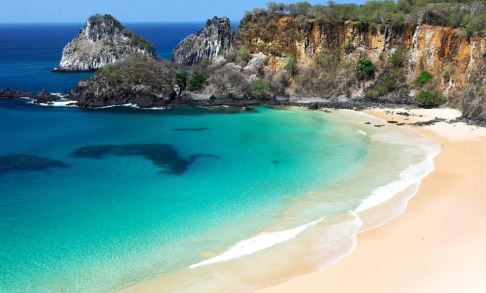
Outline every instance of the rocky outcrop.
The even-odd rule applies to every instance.
[[[179,43],[173,52],[172,58],[174,62],[186,65],[192,65],[207,61],[211,62],[219,55],[229,51],[234,46],[235,35],[231,28],[230,21],[229,19],[224,17],[222,18],[214,17],[213,19],[209,19],[203,29],[195,34],[189,36]]]
[[[470,40],[473,44],[473,48],[470,52],[470,57],[475,61],[471,64],[477,64],[476,66],[472,66],[467,69],[467,76],[468,86],[465,94],[462,100],[462,104],[463,116],[466,118],[476,120],[481,120],[486,126],[486,40],[474,40]]]
[[[176,94],[174,88],[174,71],[168,64],[149,58],[128,57],[98,71],[93,78],[80,81],[71,91],[69,95],[69,99],[77,101],[77,105],[84,108],[93,108],[120,105],[130,104],[145,108],[165,106],[175,98]]]
[[[53,95],[46,90],[41,91],[43,92],[35,93],[27,92],[5,88],[1,88],[0,91],[0,99],[3,98],[9,99],[16,98],[29,98],[33,99],[36,103],[47,103],[55,101],[60,99],[60,97],[56,95]]]
[[[446,97],[448,102],[454,105],[462,106],[467,116],[478,117],[485,107],[484,91],[478,90],[478,86],[484,87],[482,73],[486,68],[486,37],[481,35],[469,36],[461,30],[448,27],[425,25],[406,25],[400,26],[373,24],[362,24],[350,22],[327,22],[284,15],[264,13],[260,15],[249,15],[242,20],[239,27],[239,44],[246,47],[252,53],[264,53],[268,58],[268,64],[275,73],[283,69],[289,56],[295,56],[300,67],[311,65],[318,55],[337,54],[341,60],[356,62],[361,57],[367,57],[377,66],[377,78],[388,64],[390,56],[399,49],[404,51],[404,74],[408,88],[414,88],[416,79],[422,70],[430,71],[434,77],[433,84],[428,85],[430,90],[437,91]]]
[[[93,71],[130,55],[136,54],[144,56],[155,57],[155,49],[151,43],[134,33],[124,28],[120,22],[110,15],[96,15],[89,18],[86,24],[81,30],[77,37],[72,40],[65,46],[59,66],[55,71]]]

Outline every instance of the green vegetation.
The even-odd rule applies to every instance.
[[[176,72],[175,81],[176,84],[180,86],[181,90],[183,91],[186,89],[188,77],[190,73],[191,72],[189,72],[185,70],[181,70]]]
[[[203,75],[198,73],[193,73],[191,78],[188,83],[187,88],[188,91],[195,92],[200,90],[203,88],[206,78],[207,77]]]
[[[295,55],[291,55],[287,58],[286,62],[285,67],[284,67],[290,76],[294,76],[297,72],[297,63]]]
[[[258,79],[251,84],[250,92],[251,92],[252,97],[259,98],[265,98],[269,97],[270,92],[271,94],[272,89],[271,85],[265,81],[261,79]]]
[[[122,83],[122,72],[114,67],[113,65],[109,64],[97,70],[96,75],[97,76],[103,77],[108,80],[111,84],[116,85]]]
[[[439,106],[441,104],[442,100],[441,96],[436,92],[434,91],[423,91],[419,93],[419,94],[416,98],[415,103],[420,107],[427,108],[431,108]]]
[[[251,57],[249,50],[245,46],[241,47],[237,54],[236,59],[236,63],[241,65],[244,66],[250,61]]]
[[[422,87],[423,86],[430,82],[433,78],[433,76],[430,72],[423,70],[423,72],[422,70],[417,78],[416,82],[418,85]]]
[[[363,24],[387,24],[398,25],[423,23],[433,25],[440,25],[463,29],[470,35],[477,33],[486,33],[486,12],[484,0],[400,0],[396,1],[388,0],[383,0],[379,1],[369,1],[363,4],[338,4],[333,1],[329,1],[326,5],[312,5],[306,2],[301,2],[290,5],[272,2],[268,4],[266,9],[256,9],[250,12],[247,12],[247,16],[262,14],[302,16],[306,19],[314,19],[327,22],[334,21],[351,21]],[[367,26],[363,25],[362,28],[369,28],[374,33],[378,32],[376,26]]]
[[[174,71],[168,63],[164,62],[160,62],[152,58],[144,58],[137,56],[126,57],[125,59],[106,66],[98,70],[95,75],[95,79],[103,79],[108,82],[109,85],[116,87],[122,87],[132,88],[135,86],[142,88],[149,89],[155,93],[167,95],[171,93],[175,78]]]
[[[153,47],[152,43],[135,33],[129,31],[125,29],[124,32],[126,35],[130,40],[132,45],[149,50],[149,49],[154,48]]]
[[[373,78],[375,73],[375,69],[373,64],[371,60],[364,58],[362,58],[358,60],[356,70],[357,78],[360,80],[365,80]]]
[[[340,60],[340,54],[338,50],[333,51],[319,52],[314,58],[314,62],[309,66],[303,68],[295,78],[296,86],[295,90],[297,95],[304,96],[336,96],[344,94],[349,94],[350,90],[355,82],[356,63],[349,60]]]
[[[450,79],[452,74],[452,70],[451,70],[450,66],[446,66],[443,71],[442,73],[442,77],[447,80],[449,80]]]
[[[383,96],[395,90],[397,86],[397,84],[396,77],[390,72],[386,72],[380,76],[372,87],[368,88],[365,92],[366,97],[371,99],[375,99]]]
[[[389,62],[392,68],[394,69],[398,69],[403,68],[405,64],[406,50],[405,48],[401,47],[391,54],[389,58]]]
[[[318,67],[326,69],[327,68],[340,65],[339,64],[340,60],[339,52],[338,51],[334,51],[332,52],[328,52],[324,53],[322,52],[316,55],[314,62]]]

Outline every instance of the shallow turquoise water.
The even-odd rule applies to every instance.
[[[203,260],[206,251],[220,251],[240,240],[248,238],[277,223],[279,213],[305,191],[323,187],[347,174],[362,162],[369,150],[369,140],[346,123],[327,118],[321,113],[295,109],[277,110],[261,107],[254,112],[230,114],[191,108],[182,108],[164,111],[113,109],[86,111],[78,109],[48,108],[31,105],[22,100],[0,101],[0,155],[5,165],[0,173],[0,291],[14,292],[77,291],[104,291],[152,275],[184,268]],[[361,198],[346,198],[344,204],[326,213],[341,212],[357,206]],[[38,171],[18,170],[22,155],[35,155],[37,159],[30,159],[27,169],[40,164]],[[297,219],[287,225],[298,225],[313,219],[313,215],[308,219]],[[67,165],[41,162],[37,158],[47,158]],[[72,152],[85,147],[76,157]]]

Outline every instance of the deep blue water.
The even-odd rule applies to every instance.
[[[0,88],[6,87],[28,91],[38,91],[46,89],[52,92],[61,92],[70,90],[77,81],[90,76],[88,73],[53,73],[49,71],[58,65],[62,55],[62,49],[70,40],[76,36],[83,24],[0,24]],[[136,32],[153,43],[157,51],[158,58],[170,59],[173,48],[184,38],[188,35],[195,32],[203,27],[205,23],[175,23],[141,24],[130,23],[125,26]]]

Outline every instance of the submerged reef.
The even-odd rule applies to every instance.
[[[24,154],[11,154],[0,156],[0,175],[3,175],[12,173],[27,172],[42,171],[53,168],[65,168],[69,167],[69,165],[61,161],[51,159],[34,155]]]
[[[191,164],[197,159],[202,157],[213,158],[220,158],[216,155],[210,154],[196,154],[192,155],[187,159],[179,155],[178,151],[171,145],[166,144],[128,144],[124,145],[98,145],[86,146],[78,149],[73,152],[73,156],[78,158],[101,159],[109,155],[124,157],[125,156],[140,156],[153,162],[155,166],[161,169],[160,173],[176,175],[180,175],[186,172],[190,164]]]

